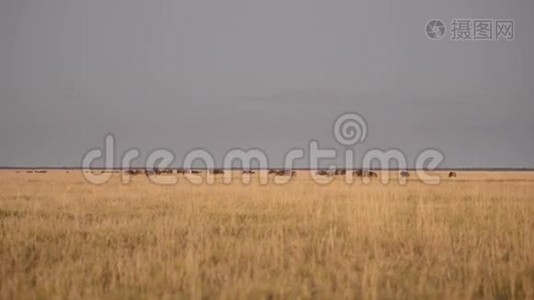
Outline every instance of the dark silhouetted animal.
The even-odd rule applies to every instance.
[[[158,174],[155,170],[144,170],[144,174],[147,176],[149,176],[153,175]]]
[[[168,174],[173,174],[173,169],[167,168],[162,170],[161,169],[161,173]]]
[[[410,173],[406,171],[401,171],[400,174],[401,177],[410,177]]]
[[[135,176],[136,175],[138,175],[142,173],[141,170],[134,169],[130,169],[126,171],[127,174]]]
[[[210,173],[215,175],[220,174],[224,174],[224,170],[222,169],[212,169],[214,170],[210,170]]]
[[[335,170],[334,174],[337,175],[344,175],[346,174],[346,170],[344,169],[338,169],[340,170]]]
[[[324,176],[328,176],[332,175],[330,171],[326,170],[317,170],[316,173],[318,175]]]
[[[292,171],[291,170],[281,169],[269,169],[268,174],[274,174],[278,176],[290,176],[292,175]]]
[[[449,172],[448,177],[450,178],[457,177],[457,176],[456,172]]]
[[[292,171],[290,170],[280,169],[282,170],[277,170],[275,174],[278,176],[290,176],[292,175]]]
[[[372,171],[362,170],[361,169],[353,172],[353,174],[359,177],[378,177],[378,175],[377,173]]]

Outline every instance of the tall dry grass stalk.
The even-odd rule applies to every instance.
[[[85,183],[79,173],[16,174],[12,172],[0,172],[0,299],[48,298],[220,298],[229,299],[316,298],[329,299],[440,298],[451,299],[474,298],[534,298],[534,183],[532,174],[470,174],[432,186],[411,180],[406,186],[356,183],[348,186],[339,179],[326,186],[317,185],[300,174],[295,180],[283,186],[235,183],[230,185],[196,186],[181,179],[178,185],[167,187],[151,184],[143,177],[135,177],[131,185],[120,185],[118,178],[100,187]]]

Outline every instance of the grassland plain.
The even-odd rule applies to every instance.
[[[0,174],[0,299],[150,298],[295,299],[389,299],[467,299],[534,299],[534,172],[458,172],[458,178],[446,178],[438,185],[425,185],[412,177],[404,187],[394,182],[384,185],[375,180],[368,186],[359,181],[349,185],[338,179],[327,185],[318,185],[302,172],[285,185],[259,185],[255,179],[247,186],[235,180],[233,184],[195,185],[180,177],[178,184],[170,186],[153,185],[143,176],[136,176],[129,185],[120,184],[119,173],[107,184],[95,185],[85,182],[79,171],[51,171],[44,174],[29,174],[4,170]]]

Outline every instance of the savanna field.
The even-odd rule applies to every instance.
[[[154,185],[143,175],[135,176],[129,185],[121,184],[119,173],[104,185],[93,185],[84,180],[81,171],[51,171],[39,174],[3,170],[0,174],[0,299],[7,299],[220,299],[534,299],[534,172],[458,172],[458,178],[447,178],[447,172],[441,173],[442,181],[437,185],[424,184],[412,176],[405,186],[393,180],[385,186],[375,178],[369,185],[356,178],[354,184],[346,184],[341,177],[326,185],[316,184],[304,171],[284,185],[260,185],[256,177],[246,186],[236,178],[232,184],[223,184],[220,177],[214,185],[195,185],[178,174],[179,183],[169,186]]]

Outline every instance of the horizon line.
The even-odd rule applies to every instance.
[[[453,170],[474,171],[534,171],[534,167],[527,167],[523,168],[513,167],[448,167],[444,168],[436,168],[431,171],[449,171]],[[50,170],[82,170],[85,168],[79,167],[57,167],[39,166],[35,167],[7,166],[0,166],[0,170],[33,170],[37,169]],[[370,168],[367,170],[384,171],[411,171],[424,170],[428,171],[428,169],[404,168]],[[236,168],[222,168],[216,167],[212,169],[233,170],[258,170],[281,169],[286,169],[283,167],[253,168],[234,167]],[[101,167],[92,167],[88,170],[122,170],[139,169],[143,170],[148,168],[145,167],[132,167],[128,168],[116,167],[111,168]],[[300,167],[296,168],[292,168],[291,170],[301,171],[322,170],[327,170],[330,168],[321,168]],[[332,170],[359,170],[364,168],[358,167],[360,168],[337,168]],[[193,170],[209,170],[212,168],[202,167],[196,168],[187,168]],[[161,170],[168,169],[185,169],[182,167],[169,167],[165,168],[161,168]]]

